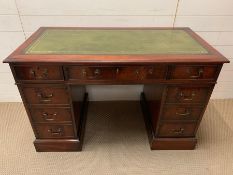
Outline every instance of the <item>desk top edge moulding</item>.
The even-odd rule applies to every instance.
[[[80,63],[96,62],[109,63],[118,63],[116,62],[132,63],[139,62],[143,63],[176,62],[200,62],[204,63],[213,62],[221,62],[226,63],[228,60],[189,28],[184,28],[180,27],[174,28],[159,28],[155,27],[145,28],[96,28],[74,27],[41,27],[28,39],[7,58],[3,61],[6,63],[15,62],[35,62],[39,61],[48,62],[56,62],[65,63],[70,61]]]
[[[84,137],[88,105],[88,94],[86,90],[86,85],[96,84],[101,85],[128,85],[140,84],[144,86],[140,97],[140,101],[151,150],[190,150],[195,148],[197,142],[196,134],[221,70],[224,63],[230,63],[227,59],[189,28],[185,27],[173,28],[153,27],[145,28],[122,28],[54,27],[41,27],[2,62],[9,64],[35,136],[34,146],[37,152],[72,151],[81,151]]]

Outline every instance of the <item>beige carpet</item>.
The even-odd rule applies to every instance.
[[[233,100],[212,100],[209,104],[197,135],[198,139],[198,144],[196,150],[188,151],[150,151],[148,141],[139,105],[137,102],[112,102],[90,103],[83,152],[59,153],[36,153],[32,143],[34,139],[33,133],[26,115],[23,105],[20,103],[0,103],[0,175],[11,174],[15,175],[24,174],[28,174],[32,175],[37,174],[45,175],[50,174],[67,174],[71,175],[80,174],[98,174],[103,175],[107,174],[122,175],[134,174],[156,175],[154,174],[165,175],[170,174],[185,175],[189,174],[196,175],[215,175],[233,174]]]

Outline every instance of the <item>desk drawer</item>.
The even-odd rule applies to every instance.
[[[208,65],[204,66],[194,65],[188,66],[190,65],[175,65],[171,70],[171,79],[185,79],[196,80],[207,79],[214,80],[217,78],[218,66],[216,65]]]
[[[199,106],[185,105],[165,105],[163,109],[162,116],[162,120],[198,120],[202,113],[203,109],[204,108]]]
[[[43,124],[39,124],[41,125],[36,125],[35,128],[39,139],[40,138],[75,138],[74,129],[72,125],[55,125],[49,124],[51,125]]]
[[[27,103],[34,104],[69,104],[69,98],[66,87],[61,85],[56,86],[56,85],[49,86],[47,85],[22,85],[20,86],[22,90],[22,91],[27,102]]]
[[[33,66],[27,65],[29,66],[15,66],[13,67],[16,75],[16,78],[19,80],[63,80],[63,72],[61,67],[57,66],[48,66],[44,65],[38,66]]]
[[[164,123],[159,126],[158,136],[159,135],[161,137],[189,137],[194,136],[195,132],[196,124],[194,123]]]
[[[119,67],[117,68],[117,72],[116,76],[117,80],[144,80],[161,79],[165,79],[166,73],[166,66],[162,66],[157,65],[159,66],[135,66]]]
[[[69,80],[110,80],[115,78],[116,68],[112,67],[95,67],[77,66],[70,66],[65,68],[66,72],[66,78]]]
[[[166,66],[161,65],[157,65],[155,66],[112,66],[107,67],[101,66],[89,66],[91,67],[83,66],[69,66],[65,67],[66,73],[66,79],[71,80],[98,80],[127,81],[140,80],[161,79],[165,79],[167,68],[166,70]]]
[[[167,90],[166,103],[205,103],[207,99],[212,88],[208,87],[175,87],[171,86],[173,87],[168,87]]]
[[[43,122],[50,123],[67,122],[71,123],[72,121],[71,113],[71,109],[69,108],[48,108],[44,107],[42,108],[31,108],[30,111],[32,117],[34,122],[39,123]]]

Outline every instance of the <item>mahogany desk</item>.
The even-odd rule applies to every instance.
[[[141,105],[143,111],[151,149],[194,149],[196,144],[195,135],[223,64],[229,61],[196,34],[190,28],[41,28],[3,61],[9,63],[24,104],[36,138],[34,144],[37,151],[81,151],[85,128],[85,122],[88,100],[88,95],[85,90],[85,85],[94,84],[144,84],[144,89],[141,95]]]

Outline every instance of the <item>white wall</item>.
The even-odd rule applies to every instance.
[[[146,26],[189,26],[232,61],[230,64],[225,65],[213,93],[212,98],[233,98],[233,9],[233,0],[139,0],[50,0],[0,0],[0,55],[1,61],[29,36],[40,26]],[[134,99],[138,98],[138,92],[141,90],[142,86],[124,87],[114,86],[110,88],[109,87],[93,89],[92,87],[87,88],[91,92],[91,96],[93,100],[111,99],[126,99],[124,98]],[[0,101],[20,101],[20,97],[7,64],[0,63]]]

